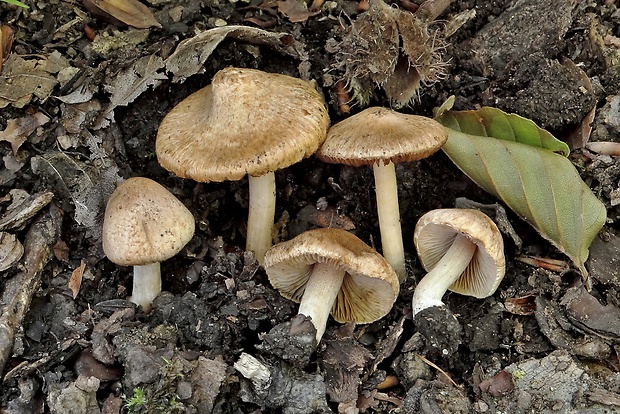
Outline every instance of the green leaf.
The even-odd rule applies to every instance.
[[[572,163],[565,157],[554,152],[568,154],[568,148],[546,131],[538,127],[530,120],[514,115],[510,115],[493,108],[485,108],[474,111],[450,111],[443,108],[438,111],[435,119],[447,128],[449,137],[442,149],[455,164],[480,187],[499,198],[516,213],[536,228],[540,234],[568,256],[581,270],[587,281],[587,273],[584,264],[588,256],[588,248],[606,220],[606,209],[582,180]]]
[[[477,110],[461,111],[450,111],[444,109],[436,119],[446,127],[453,130],[476,136],[494,138],[544,148],[568,157],[570,150],[567,144],[557,139],[547,131],[539,127],[532,121],[515,114],[508,114],[498,109],[490,107],[483,107]]]
[[[29,7],[29,6],[19,1],[15,0],[0,0],[0,1],[22,7],[28,9]]]

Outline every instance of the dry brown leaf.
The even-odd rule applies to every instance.
[[[0,232],[0,271],[6,270],[15,265],[22,256],[24,251],[24,247],[20,242],[15,235],[8,233],[4,232]]]
[[[314,11],[309,11],[306,3],[302,0],[286,0],[282,1],[277,1],[278,11],[287,17],[290,21],[294,23],[306,21],[308,18],[321,13],[320,10]]]
[[[61,261],[65,262],[69,260],[69,256],[70,250],[68,245],[62,240],[58,240],[53,247],[52,250],[53,253],[55,258]]]
[[[59,82],[49,72],[45,70],[46,63],[46,59],[35,58],[31,59],[25,59],[12,53],[4,63],[3,73],[0,79],[0,108],[4,108],[10,104],[17,108],[21,108],[30,102],[34,94],[42,101],[45,101],[50,95],[54,87]]]
[[[504,305],[507,311],[512,314],[528,316],[534,314],[536,309],[535,299],[537,295],[535,294],[529,294],[524,296],[516,298],[508,298],[504,301]]]
[[[277,51],[303,61],[307,60],[308,56],[304,49],[304,45],[296,40],[291,34],[271,32],[257,28],[246,26],[231,25],[207,30],[191,38],[182,41],[171,56],[165,61],[166,71],[173,73],[173,83],[182,82],[188,77],[205,71],[204,63],[219,44],[226,38],[261,46],[268,46]]]
[[[83,0],[84,6],[95,16],[116,25],[127,25],[137,28],[162,27],[156,19],[148,7],[136,0]]]
[[[68,287],[72,292],[72,296],[74,300],[77,296],[81,286],[83,274],[86,266],[85,262],[82,259],[80,266],[73,271],[70,279],[68,283]]]
[[[163,67],[165,63],[161,57],[154,55],[149,55],[139,59],[130,67],[124,69],[115,76],[111,84],[104,87],[107,92],[111,92],[110,103],[104,112],[100,114],[98,118],[95,122],[95,130],[104,124],[104,120],[111,117],[112,111],[118,106],[125,106],[132,102],[145,91],[150,87],[155,88],[161,83],[161,81],[167,79],[167,75],[158,71]]]
[[[13,36],[14,32],[11,28],[5,25],[0,25],[0,73],[2,73],[3,64],[4,60],[8,57],[12,46],[13,40]]]
[[[0,132],[0,141],[6,141],[10,143],[12,148],[13,154],[16,155],[19,148],[26,140],[30,134],[36,130],[36,128],[45,124],[51,119],[42,113],[38,112],[35,114],[21,118],[11,119],[7,121],[7,128]]]

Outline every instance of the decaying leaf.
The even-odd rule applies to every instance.
[[[90,46],[94,52],[106,59],[113,58],[114,52],[131,54],[135,52],[137,46],[146,41],[150,33],[149,29],[137,29],[133,28],[122,30],[118,30],[113,28],[108,31],[102,32],[101,35],[97,35]]]
[[[606,208],[582,180],[572,163],[565,156],[555,153],[569,154],[567,145],[535,125],[532,121],[491,108],[484,108],[473,111],[448,111],[443,105],[434,118],[447,128],[449,137],[442,149],[455,164],[480,187],[501,199],[510,208],[529,223],[546,239],[567,255],[581,271],[587,285],[589,281],[584,263],[588,257],[588,248],[606,221]]]
[[[227,38],[256,45],[268,46],[279,52],[301,60],[308,60],[302,44],[295,40],[291,34],[285,33],[275,33],[253,27],[232,25],[210,29],[183,41],[179,44],[174,52],[165,62],[166,70],[173,73],[173,82],[181,82],[190,76],[204,72],[204,63],[219,44]]]
[[[42,101],[45,101],[50,95],[54,87],[58,82],[45,68],[46,59],[25,59],[12,53],[5,62],[2,74],[0,76],[0,108],[4,108],[10,104],[17,108],[21,108],[30,102],[34,95]]]
[[[89,100],[91,101],[74,104],[61,104],[60,106],[62,113],[61,123],[67,133],[72,134],[80,134],[86,127],[90,127],[92,122],[99,114],[102,108],[101,103],[96,99]],[[63,149],[67,149],[68,147],[63,146]]]
[[[294,23],[301,22],[305,22],[308,18],[321,13],[321,10],[311,11],[309,10],[306,4],[303,0],[282,0],[284,1],[277,1],[278,11],[287,17],[290,21]]]
[[[139,58],[132,66],[121,71],[114,79],[111,85],[105,85],[106,91],[111,92],[110,103],[104,112],[98,116],[98,120],[95,124],[102,124],[102,120],[110,115],[117,106],[125,106],[132,102],[150,87],[157,87],[168,76],[158,71],[164,67],[164,62],[161,57],[154,55]]]
[[[68,287],[72,292],[72,296],[74,300],[77,296],[81,287],[82,279],[86,265],[82,259],[80,266],[73,270],[73,271],[68,283]]]
[[[17,154],[18,149],[26,140],[30,134],[36,130],[36,128],[45,124],[51,119],[39,111],[37,113],[25,117],[7,120],[7,129],[0,131],[0,141],[6,141],[10,143],[12,148],[13,154]]]
[[[0,232],[0,272],[8,269],[16,264],[22,256],[24,251],[23,245],[20,242],[15,235],[8,233],[4,232]]]
[[[60,202],[72,201],[75,208],[75,217],[79,224],[88,225],[95,221],[95,216],[100,212],[92,210],[92,203],[90,199],[91,191],[94,186],[94,177],[97,175],[93,168],[81,162],[74,159],[62,152],[51,152],[40,156],[33,157],[31,161],[31,166],[34,173],[44,177],[57,191]],[[65,210],[70,209],[70,205],[65,205]],[[84,217],[79,222],[76,217]],[[85,219],[90,216],[90,220]]]
[[[2,159],[5,168],[0,168],[0,185],[4,185],[15,179],[15,173],[19,171],[25,164],[25,163],[17,159],[12,153],[9,153],[2,157]]]
[[[410,12],[389,6],[381,0],[371,0],[369,11],[363,14],[347,28],[347,32],[341,42],[328,44],[327,50],[335,55],[336,61],[335,68],[343,70],[346,84],[353,91],[353,99],[362,105],[368,102],[374,84],[383,87],[393,106],[398,109],[408,105],[419,96],[420,86],[432,84],[442,78],[445,71],[445,63],[442,58],[441,53],[445,44],[442,33],[438,31],[430,32],[429,27],[430,22],[423,21]]]
[[[531,294],[520,297],[514,298],[509,298],[505,299],[504,304],[507,312],[518,315],[522,315],[526,316],[533,315],[536,309],[535,298],[538,296],[534,294]]]
[[[83,4],[91,13],[97,17],[116,25],[126,25],[138,28],[161,27],[161,25],[154,16],[148,7],[136,0],[83,0]]]
[[[55,98],[66,104],[72,104],[85,103],[90,101],[96,91],[96,87],[91,84],[90,82],[86,81],[70,93],[68,95],[60,96],[55,96]]]
[[[119,181],[118,168],[114,165],[108,165],[99,171],[85,163],[77,160],[62,152],[50,152],[43,155],[33,157],[31,161],[31,167],[34,173],[44,178],[58,193],[57,199],[65,210],[71,210],[72,204],[74,208],[74,220],[86,228],[87,236],[97,240],[101,234],[101,217],[105,207],[105,203]]]

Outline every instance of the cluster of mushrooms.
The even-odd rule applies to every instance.
[[[448,138],[441,124],[429,118],[403,114],[381,107],[368,108],[331,127],[328,113],[321,96],[309,82],[288,76],[250,69],[226,68],[216,73],[210,85],[192,94],[170,111],[159,128],[156,140],[156,154],[162,167],[181,177],[203,182],[234,180],[249,176],[249,206],[246,250],[253,251],[259,263],[264,266],[271,284],[285,297],[300,303],[298,314],[309,317],[316,330],[317,344],[323,335],[329,314],[338,322],[370,323],[386,315],[393,306],[405,277],[405,262],[394,163],[418,160],[436,152]],[[313,154],[325,162],[357,166],[371,165],[374,171],[382,255],[351,233],[336,228],[321,228],[307,231],[290,240],[271,246],[276,198],[274,171],[287,167]],[[147,178],[135,177],[120,184],[108,202],[103,225],[103,248],[109,260],[120,265],[134,266],[133,301],[147,311],[161,290],[160,262],[176,255],[194,235],[194,220],[189,210],[161,185]],[[447,289],[482,299],[494,293],[504,275],[503,240],[494,222],[480,211],[466,209],[432,210],[421,217],[415,228],[414,242],[422,264],[428,273],[416,287],[413,297],[413,315],[431,306],[443,306],[441,299]]]

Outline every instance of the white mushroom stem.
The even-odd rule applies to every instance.
[[[272,245],[272,232],[275,214],[276,193],[275,180],[275,175],[272,171],[262,176],[257,177],[249,176],[249,209],[247,226],[246,249],[254,251],[256,259],[262,266],[265,253]]]
[[[317,331],[316,336],[317,343],[320,341],[325,331],[327,320],[342,285],[346,271],[328,264],[322,263],[316,263],[313,268],[312,272],[306,285],[301,301],[298,313],[310,317]]]
[[[383,255],[393,268],[398,276],[400,283],[404,281],[406,276],[405,267],[405,259],[401,227],[396,176],[394,163],[390,162],[384,165],[383,162],[373,164],[376,193],[377,207]]]
[[[156,261],[156,263],[133,267],[133,286],[132,295],[129,300],[143,307],[144,312],[150,312],[153,300],[161,293],[161,278],[160,263]]]
[[[461,233],[459,233],[451,246],[430,272],[425,275],[415,289],[412,301],[413,316],[424,309],[436,306],[443,306],[442,297],[448,289],[463,273],[471,261],[476,250],[477,246]]]

